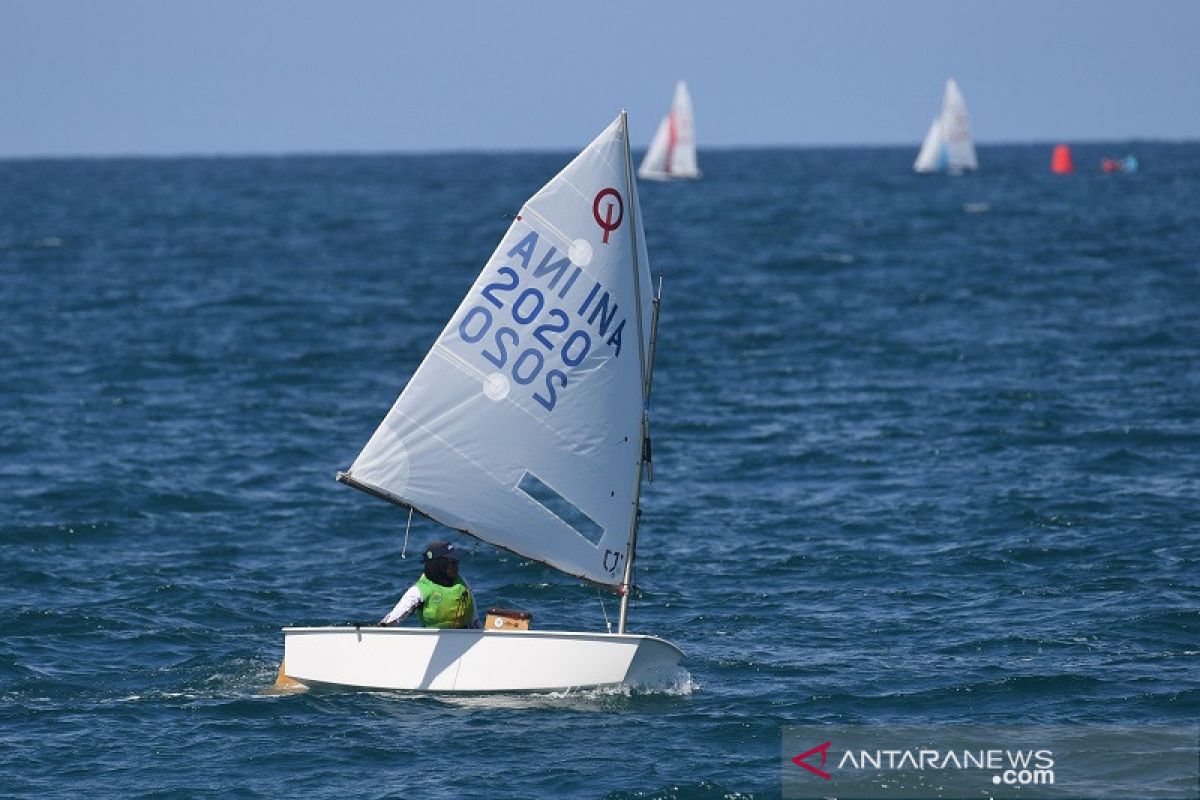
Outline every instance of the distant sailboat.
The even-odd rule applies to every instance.
[[[913,167],[917,173],[944,172],[954,174],[977,169],[977,160],[969,118],[963,96],[956,82],[952,78],[947,81],[941,109],[931,124]]]
[[[652,180],[695,179],[701,176],[697,163],[692,104],[685,81],[678,81],[671,108],[661,122],[637,173],[639,178]]]
[[[1133,173],[1138,171],[1138,162],[1137,157],[1131,154],[1119,159],[1107,157],[1101,159],[1101,170],[1105,173]]]

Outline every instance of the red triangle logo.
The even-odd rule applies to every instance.
[[[831,780],[831,774],[821,769],[806,762],[806,759],[820,752],[820,766],[823,767],[826,763],[828,750],[831,745],[831,740],[812,748],[803,753],[792,758],[792,762],[798,766],[826,780]]]

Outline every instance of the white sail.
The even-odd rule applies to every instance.
[[[947,166],[951,171],[973,170],[977,168],[977,161],[971,128],[964,98],[956,82],[952,78],[947,81],[942,108],[942,130],[947,150]]]
[[[923,173],[934,172],[941,168],[945,153],[944,143],[941,134],[940,117],[935,117],[924,139],[920,150],[913,167],[915,171]]]
[[[969,118],[963,96],[956,82],[952,78],[947,81],[940,111],[929,129],[913,167],[918,172],[948,171],[953,173],[977,169],[977,160]]]
[[[698,178],[700,174],[697,163],[693,110],[690,96],[685,81],[679,81],[676,86],[675,94],[673,99],[671,115],[674,121],[675,133],[675,145],[672,149],[669,161],[670,171],[673,176],[683,178]]]
[[[668,113],[661,121],[638,170],[638,177],[642,179],[664,180],[669,179],[667,154],[671,135],[671,118]]]
[[[638,170],[638,177],[645,179],[665,180],[679,178],[700,178],[697,161],[692,104],[685,81],[679,81],[676,86],[671,108],[660,124]]]
[[[443,524],[602,585],[620,585],[626,560],[641,460],[641,435],[652,305],[650,281],[636,185],[630,175],[627,132],[623,113],[564,169],[528,201],[399,398],[344,477],[348,483],[411,506]]]

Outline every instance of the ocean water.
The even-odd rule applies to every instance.
[[[980,148],[981,173],[954,178],[911,174],[912,148],[702,152],[703,181],[641,186],[650,257],[666,275],[653,404],[654,482],[646,488],[632,629],[673,640],[687,653],[674,683],[617,690],[465,698],[343,691],[270,696],[285,626],[378,619],[419,573],[419,560],[402,557],[405,512],[335,483],[387,410],[524,201],[572,154],[0,161],[0,796],[734,798],[778,798],[782,726],[822,724],[1194,724],[1200,707],[1200,143],[1078,146],[1075,176],[1049,175],[1050,145]],[[540,565],[458,538],[471,551],[462,568],[483,604],[528,608],[538,627],[601,630],[616,601]],[[1102,176],[1097,160],[1132,149],[1142,160],[1139,174]],[[442,532],[417,519],[409,551]]]

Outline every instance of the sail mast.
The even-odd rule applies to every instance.
[[[640,498],[643,472],[646,461],[646,444],[648,437],[648,406],[652,367],[643,348],[643,337],[641,292],[637,234],[639,221],[636,216],[638,209],[630,151],[626,111],[621,111],[621,125],[624,142],[624,155],[630,211],[630,234],[635,301],[637,310],[639,356],[642,366],[642,397],[643,405],[636,480],[632,501],[630,529],[625,564],[621,586],[621,600],[618,624],[618,633],[625,633],[632,576],[632,569],[635,556],[640,507]],[[658,302],[656,297],[650,353],[652,359],[654,330],[656,326]]]

